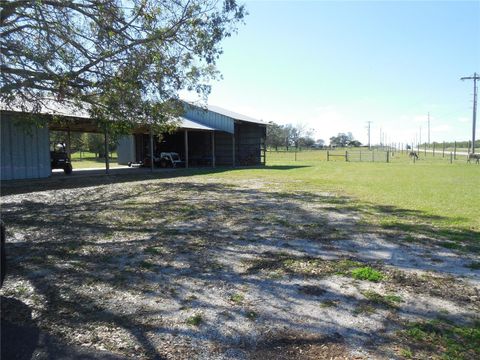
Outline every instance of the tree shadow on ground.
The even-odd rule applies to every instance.
[[[383,225],[358,225],[363,215],[413,217],[419,221],[409,225],[408,232],[425,234],[429,228],[423,223],[442,220],[419,211],[372,205],[355,206],[351,198],[308,193],[289,193],[237,187],[230,185],[159,181],[91,191],[61,185],[49,196],[39,193],[24,199],[6,199],[2,205],[2,218],[7,225],[10,271],[3,295],[29,299],[32,307],[41,314],[37,325],[74,344],[91,343],[94,338],[109,350],[133,357],[160,358],[167,355],[183,358],[193,357],[209,340],[224,351],[234,349],[246,357],[274,355],[278,348],[314,349],[322,344],[319,337],[338,334],[339,342],[330,344],[333,354],[343,342],[374,345],[394,343],[385,330],[401,328],[401,321],[394,318],[399,312],[410,317],[435,318],[442,315],[441,309],[426,311],[411,302],[395,308],[368,300],[352,285],[349,271],[356,266],[370,266],[388,274],[392,268],[399,272],[425,269],[425,265],[411,261],[397,262],[391,254],[404,245],[399,241],[361,242],[352,247],[347,243],[360,234],[386,235]],[[449,261],[457,267],[458,253],[436,254],[437,262],[430,265],[444,282],[432,282],[429,286],[440,291],[450,286],[450,301],[468,307],[473,305],[463,294],[468,290],[455,280],[449,281]],[[425,282],[413,282],[406,287],[414,295],[433,296]],[[353,290],[345,293],[324,281],[334,276]],[[410,248],[407,242],[405,251],[426,262],[423,249]],[[313,334],[311,341],[295,342],[291,337],[302,332]],[[368,321],[370,316],[382,327],[362,327],[355,317]],[[198,326],[188,325],[189,317],[202,312]],[[464,321],[470,314],[450,315],[450,321]],[[465,238],[480,237],[478,232],[465,230]],[[103,179],[92,179],[88,186],[103,184]],[[388,255],[377,259],[371,257],[372,251]],[[394,277],[389,276],[386,285],[397,286]],[[302,314],[299,309],[311,306],[314,311]],[[333,301],[335,306],[321,309],[321,304]],[[247,292],[246,299],[233,297],[239,292]],[[336,319],[353,317],[351,325]],[[438,251],[432,244],[424,244],[428,251]],[[250,334],[269,329],[263,337]],[[434,238],[440,236],[437,228],[429,234]],[[7,304],[5,311],[9,313],[16,311]],[[382,316],[368,314],[369,309]],[[280,334],[287,327],[289,335]],[[95,332],[102,327],[105,334]],[[175,344],[177,338],[186,340]],[[343,261],[345,268],[337,267]]]
[[[153,173],[148,169],[135,169],[131,168],[127,169],[111,169],[109,175],[103,173],[97,170],[85,170],[75,173],[71,176],[56,176],[44,179],[9,180],[0,182],[2,196],[22,194],[41,191],[74,189],[95,186],[107,185],[120,183],[131,184],[148,180],[165,179],[171,179],[199,175],[215,174],[230,171],[238,171],[250,169],[265,170],[278,170],[287,171],[302,168],[311,167],[306,165],[291,166],[283,165],[267,165],[269,166],[239,167],[193,168],[186,169],[182,168],[176,169],[155,169]]]

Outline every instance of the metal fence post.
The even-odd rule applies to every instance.
[[[327,150],[327,161],[329,161],[329,150]]]
[[[445,153],[445,141],[443,142],[442,153],[442,157],[444,157]]]
[[[433,142],[433,156],[435,156],[435,142]]]
[[[454,153],[450,152],[450,162],[452,165],[453,161],[453,154]]]
[[[345,151],[345,159],[347,163],[348,161],[348,151]]]
[[[456,160],[456,154],[457,144],[455,140],[454,145],[454,160]]]
[[[386,158],[386,162],[389,163],[389,151],[387,151]]]

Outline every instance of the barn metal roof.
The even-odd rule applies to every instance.
[[[213,128],[185,118],[181,117],[179,123],[179,127],[181,128],[188,129],[203,130],[209,131],[213,131],[217,130]]]
[[[35,103],[15,100],[7,104],[6,102],[0,101],[0,110],[7,111],[25,113],[37,113],[47,115],[53,115],[89,119],[90,117],[88,110],[90,105],[86,103],[81,104],[66,100],[61,102],[50,98],[45,98]]]
[[[79,104],[69,101],[60,102],[53,99],[43,99],[37,104],[38,108],[37,109],[33,103],[14,101],[8,104],[7,104],[0,100],[0,110],[7,111],[25,113],[29,113],[33,112],[45,115],[54,115],[74,118],[89,119],[91,118],[88,110],[90,105],[86,103]],[[215,131],[216,129],[182,117],[180,117],[178,123],[178,128],[188,129],[210,131]]]
[[[255,119],[248,116],[231,111],[217,106],[212,105],[208,105],[207,108],[210,111],[218,113],[227,116],[236,120],[254,123],[263,125],[267,125],[267,123],[261,120]]]

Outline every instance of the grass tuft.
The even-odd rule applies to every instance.
[[[188,325],[195,326],[199,326],[203,321],[202,315],[200,314],[196,314],[192,316],[188,318],[187,318],[186,322]]]
[[[401,332],[411,342],[413,342],[419,354],[415,354],[415,358],[431,358],[428,353],[436,354],[435,358],[446,359],[476,359],[480,358],[480,322],[467,325],[457,326],[441,320],[432,320],[428,321],[407,323],[407,329]]]
[[[237,294],[239,293],[235,294],[234,294],[230,296],[230,301],[231,301],[238,304],[243,302],[244,300],[244,296],[241,294]]]
[[[352,270],[351,273],[352,277],[359,280],[366,280],[374,282],[378,282],[382,280],[384,276],[381,272],[372,268],[368,266],[364,267],[358,268]]]
[[[382,295],[376,292],[371,290],[368,290],[361,293],[372,303],[392,308],[396,308],[398,304],[398,303],[402,302],[402,300],[400,296],[393,294]]]

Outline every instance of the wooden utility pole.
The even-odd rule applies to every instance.
[[[371,129],[371,125],[372,121],[367,121],[368,137],[368,149],[371,150],[371,143],[370,139]]]
[[[428,111],[428,143],[430,146],[430,114]]]
[[[476,119],[477,99],[477,86],[476,84],[477,80],[480,80],[480,75],[476,73],[474,73],[474,75],[470,77],[462,77],[461,80],[473,80],[474,82],[474,90],[473,109],[472,130],[472,145],[471,149],[472,149],[471,153],[474,154],[475,152],[475,143],[476,123]]]

